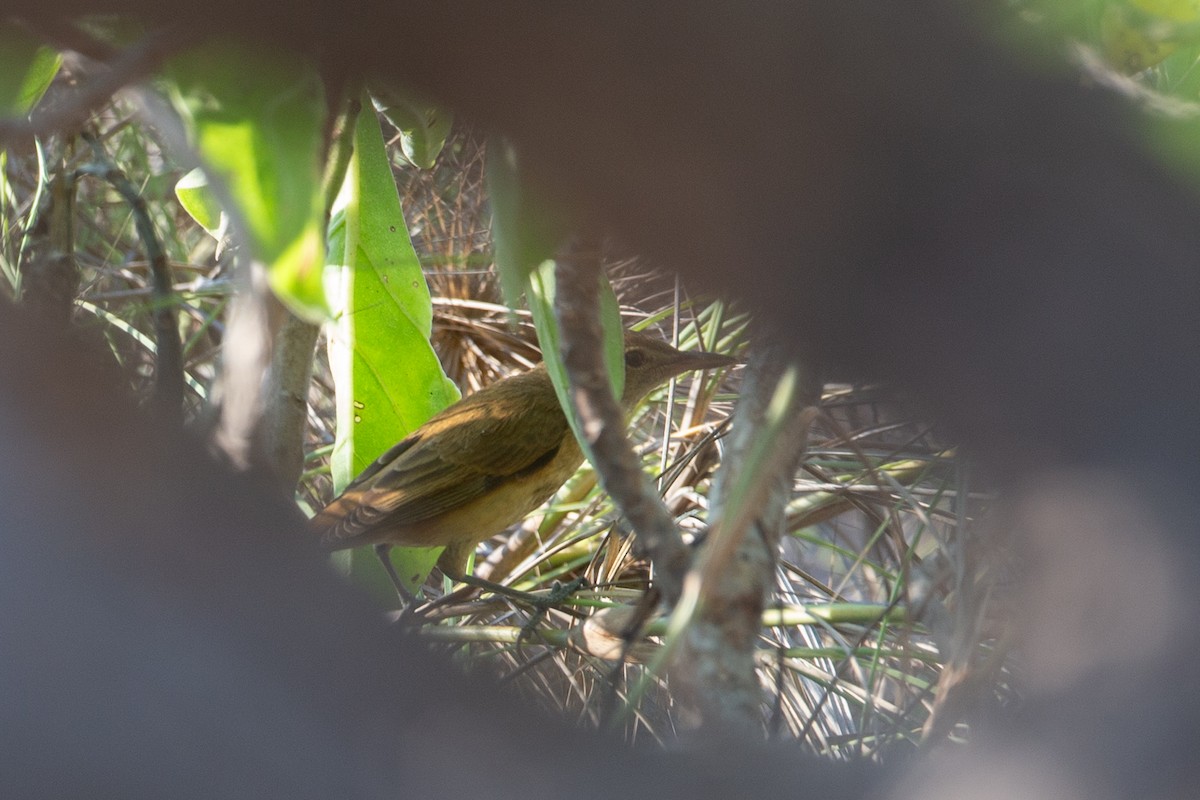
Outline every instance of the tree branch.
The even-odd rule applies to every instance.
[[[756,673],[755,652],[767,592],[773,585],[775,561],[796,470],[821,391],[816,369],[790,361],[787,348],[775,338],[755,346],[747,366],[725,456],[714,481],[709,533],[701,547],[689,583],[695,580],[700,599],[674,661],[673,684],[681,701],[681,722],[690,732],[731,739],[762,737],[762,690]]]
[[[274,342],[263,391],[263,411],[257,422],[255,433],[261,458],[277,478],[280,486],[288,493],[293,492],[303,468],[304,456],[304,434],[307,425],[308,391],[312,375],[314,350],[320,327],[302,320],[280,305],[273,297],[267,301],[278,307],[277,311],[285,315]]]
[[[613,393],[602,355],[602,330],[599,315],[600,248],[597,243],[576,240],[567,248],[565,256],[557,262],[555,308],[561,330],[564,362],[571,386],[571,396],[593,453],[602,484],[637,533],[636,552],[649,558],[654,568],[654,580],[668,606],[677,601],[688,562],[688,554],[672,518],[658,496],[625,438],[625,415]]]

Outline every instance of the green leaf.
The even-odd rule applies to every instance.
[[[569,396],[569,385],[561,350],[561,336],[554,310],[556,287],[553,261],[545,261],[529,274],[526,293],[549,375],[568,420],[589,461],[594,464],[594,458]],[[606,275],[600,274],[600,313],[604,336],[604,356],[610,380],[617,398],[621,396],[624,383],[624,335],[618,302]]]
[[[172,95],[189,128],[202,161],[220,177],[245,227],[253,254],[267,265],[271,288],[293,311],[313,321],[327,316],[322,283],[323,247],[323,207],[321,189],[320,152],[326,110],[319,76],[307,62],[280,54],[269,56],[230,45],[209,45],[174,58],[166,71],[174,83]]]
[[[355,129],[354,150],[341,191],[334,204],[329,233],[329,263],[325,270],[327,292],[335,317],[329,341],[330,361],[337,392],[337,433],[332,459],[335,490],[339,492],[373,460],[436,413],[458,399],[458,389],[445,375],[429,342],[432,326],[432,305],[427,285],[409,237],[378,120],[370,104],[365,101]],[[414,590],[428,574],[441,548],[400,548],[395,559],[400,576],[413,579]]]
[[[209,186],[207,177],[202,169],[197,168],[188,172],[177,181],[175,188],[175,194],[181,205],[190,216],[213,237],[219,237],[223,218],[221,207]]]
[[[61,66],[62,58],[58,52],[41,44],[26,32],[9,23],[1,23],[0,28],[0,116],[14,116],[27,114],[44,94]]]
[[[453,117],[449,112],[422,101],[394,87],[374,87],[371,91],[377,109],[399,130],[401,150],[404,156],[413,166],[423,169],[431,168],[442,149],[452,127]]]
[[[547,259],[552,258],[570,226],[562,214],[551,210],[529,193],[521,183],[516,152],[512,146],[502,140],[494,139],[488,143],[486,172],[488,193],[491,201],[493,220],[492,230],[496,264],[505,298],[510,307],[516,307],[532,271]]]

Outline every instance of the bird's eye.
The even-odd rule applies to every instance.
[[[625,363],[627,367],[638,368],[642,366],[646,363],[647,357],[643,351],[636,349],[630,349],[625,354]]]

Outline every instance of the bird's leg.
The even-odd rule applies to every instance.
[[[564,585],[556,583],[547,595],[536,595],[518,590],[474,576],[467,569],[470,557],[475,548],[475,542],[467,541],[452,544],[446,547],[438,560],[437,565],[443,574],[455,581],[482,591],[487,591],[519,601],[543,611],[562,602],[586,583],[585,579],[579,578]]]
[[[585,577],[580,576],[565,584],[556,580],[547,594],[531,594],[464,573],[457,576],[449,575],[452,579],[474,589],[492,592],[530,606],[532,613],[522,627],[518,640],[518,644],[533,633],[539,623],[549,609],[558,605],[588,583]]]
[[[452,580],[477,590],[491,592],[531,606],[542,612],[549,608],[557,605],[580,589],[587,586],[587,578],[579,577],[565,584],[556,581],[549,592],[545,594],[536,594],[519,590],[465,573],[452,574],[442,567],[443,573]]]
[[[550,592],[546,596],[535,598],[541,602],[534,605],[534,612],[523,626],[518,639],[518,645],[527,637],[531,636],[538,623],[545,615],[548,609],[557,605],[571,596],[578,590],[588,586],[588,580],[582,575],[564,584],[556,580],[552,585]]]
[[[390,556],[391,545],[384,543],[374,545],[374,551],[392,582],[400,598],[402,605],[409,607],[415,604],[416,599],[414,595],[405,588],[401,582],[392,562]]]
[[[414,605],[407,608],[400,618],[409,622],[423,617],[436,608],[467,601],[477,592],[490,592],[533,608],[535,612],[525,627],[530,630],[549,608],[556,606],[588,583],[581,577],[562,585],[557,580],[549,592],[536,594],[519,590],[481,578],[476,577],[466,570],[470,555],[474,549],[474,543],[469,542],[446,547],[437,565],[442,574],[454,582],[464,584],[464,586],[418,608]]]

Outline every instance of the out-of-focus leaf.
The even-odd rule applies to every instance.
[[[562,357],[560,331],[554,312],[556,286],[553,261],[545,261],[529,274],[526,292],[543,354],[543,358],[559,399],[575,434],[589,460],[594,462],[591,450],[581,428],[569,395],[569,383]],[[624,383],[624,335],[618,302],[607,277],[601,274],[600,309],[604,338],[604,357],[615,395],[620,398]]]
[[[506,301],[510,307],[516,307],[532,270],[554,254],[570,225],[561,214],[551,210],[548,204],[538,202],[521,184],[516,153],[512,146],[500,139],[492,139],[487,148],[487,186],[493,213],[492,231],[495,248],[495,259]]]
[[[0,116],[11,116],[27,114],[42,97],[60,68],[62,59],[58,52],[41,44],[26,32],[10,23],[0,22]]]
[[[202,227],[212,236],[218,237],[222,226],[222,211],[219,203],[209,187],[208,179],[202,169],[197,168],[188,172],[177,181],[175,188],[175,194],[184,210]]]
[[[420,264],[410,241],[377,118],[370,104],[365,101],[355,129],[354,152],[332,214],[329,235],[329,262],[325,270],[327,290],[335,321],[329,344],[331,366],[337,390],[337,434],[332,459],[335,490],[339,492],[372,461],[437,412],[458,399],[458,389],[445,375],[429,341],[432,327],[432,303]],[[400,548],[395,551],[396,569],[414,591],[429,573],[441,548]]]
[[[406,92],[390,87],[374,87],[371,91],[377,109],[399,130],[401,150],[405,158],[413,165],[422,169],[431,168],[442,149],[452,127],[453,117],[449,112],[411,96]]]
[[[1134,74],[1159,64],[1181,48],[1200,43],[1200,0],[1111,0],[1101,16],[1100,35],[1106,60],[1115,68],[1130,74]]]
[[[207,45],[173,59],[167,70],[177,107],[188,122],[193,140],[205,164],[221,178],[251,241],[254,254],[267,265],[270,284],[279,297],[296,312],[314,321],[327,315],[322,284],[323,246],[323,211],[320,164],[322,125],[326,111],[320,79],[309,63],[281,54],[268,55],[229,45]]]
[[[495,246],[495,258],[506,300],[514,308],[524,292],[533,316],[546,365],[569,421],[589,460],[593,455],[581,429],[568,393],[568,383],[562,358],[558,325],[554,314],[555,284],[553,256],[569,227],[569,223],[524,188],[521,182],[515,150],[505,141],[494,139],[488,143],[486,172],[493,213],[492,233]],[[619,398],[624,380],[623,333],[618,303],[608,280],[602,275],[600,292],[605,358],[614,391]]]

